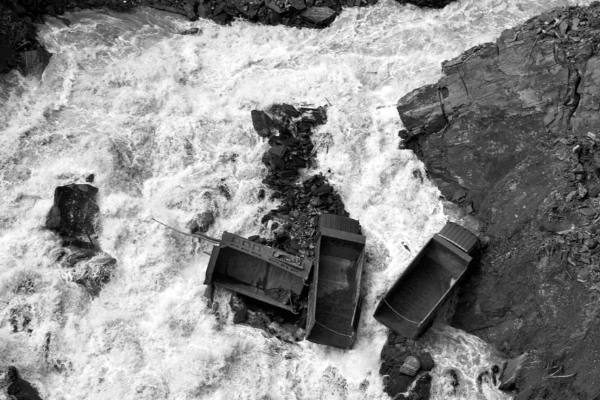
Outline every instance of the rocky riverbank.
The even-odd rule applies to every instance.
[[[209,19],[221,24],[227,24],[238,18],[266,25],[283,25],[301,28],[324,28],[331,24],[344,7],[366,6],[376,4],[379,0],[35,0],[18,1],[14,0],[0,2],[0,75],[16,69],[24,75],[41,73],[49,61],[51,56],[36,39],[36,24],[42,24],[47,16],[60,18],[66,25],[70,24],[69,19],[60,16],[67,11],[95,8],[106,8],[125,12],[140,6],[145,6],[183,15],[192,20],[200,18]],[[402,4],[409,3],[422,7],[442,8],[454,0],[398,0]]]
[[[600,228],[600,81],[600,3],[587,7],[559,8],[531,19],[518,27],[504,31],[497,41],[472,48],[457,58],[443,63],[443,77],[435,84],[418,89],[401,98],[397,107],[406,129],[400,132],[402,146],[412,149],[425,163],[430,178],[436,182],[443,195],[480,220],[481,233],[492,237],[477,269],[462,288],[452,324],[493,344],[510,358],[526,353],[528,359],[511,388],[517,391],[516,399],[594,399],[600,395],[600,363],[600,247],[598,243]]]
[[[71,23],[68,19],[60,17],[64,12],[84,9],[105,7],[119,11],[127,11],[139,6],[145,6],[184,15],[191,20],[206,18],[224,25],[238,18],[267,25],[282,25],[311,28],[322,28],[328,26],[335,18],[343,7],[375,4],[378,0],[74,0],[55,0],[23,1],[10,0],[0,3],[0,75],[17,68],[23,75],[40,73],[48,63],[51,56],[36,39],[36,24],[42,24],[46,15],[61,18],[65,24]]]

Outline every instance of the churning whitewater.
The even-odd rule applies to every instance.
[[[225,28],[206,21],[188,22],[181,17],[143,8],[127,15],[100,10],[67,13],[71,26],[52,18],[40,29],[41,40],[54,56],[41,78],[8,75],[0,100],[0,363],[15,365],[46,399],[386,399],[379,371],[379,354],[388,330],[371,318],[376,303],[423,244],[447,221],[437,188],[425,179],[423,166],[410,151],[398,150],[397,132],[401,127],[394,103],[410,90],[440,78],[440,63],[479,43],[494,40],[501,31],[554,6],[590,3],[571,1],[462,0],[439,10],[423,10],[386,0],[372,7],[347,9],[326,30],[257,26],[240,20]],[[182,228],[196,213],[209,210],[218,217],[209,234],[218,238],[224,230],[246,236],[269,233],[259,221],[276,203],[256,198],[265,172],[260,158],[268,145],[253,130],[249,111],[281,103],[328,105],[328,122],[313,135],[318,153],[318,168],[307,173],[323,172],[340,193],[352,218],[360,220],[367,239],[367,259],[363,281],[365,300],[355,349],[344,351],[308,343],[288,344],[250,327],[232,324],[232,316],[215,317],[203,295],[203,279],[211,246],[173,232],[151,221],[152,217]],[[57,186],[82,181],[94,173],[100,208],[99,246],[118,260],[116,274],[97,298],[91,298],[55,260],[60,237],[43,226]],[[489,384],[476,385],[479,372],[502,360],[478,338],[449,328],[432,328],[421,340],[434,355],[433,399],[508,399]],[[462,384],[458,395],[449,397],[442,375],[447,368],[457,369]],[[28,329],[12,332],[10,309],[28,309]],[[185,36],[176,33],[193,26],[202,29],[202,35]],[[227,185],[231,200],[219,194],[218,186]],[[19,290],[25,281],[28,291]]]

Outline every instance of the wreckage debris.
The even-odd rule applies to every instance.
[[[419,253],[419,257],[415,258],[389,290],[376,308],[374,317],[393,331],[410,339],[417,339],[428,327],[438,308],[456,287],[456,283],[460,280],[473,262],[473,258],[479,249],[479,242],[476,236],[469,231],[454,223],[448,222],[444,228],[438,234],[434,235]]]

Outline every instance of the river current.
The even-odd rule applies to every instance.
[[[437,188],[426,180],[423,166],[410,151],[398,149],[397,131],[402,127],[394,105],[407,91],[438,80],[442,62],[477,44],[494,40],[501,31],[555,6],[590,3],[561,0],[461,0],[441,10],[423,10],[385,0],[372,7],[345,9],[331,27],[321,30],[258,26],[240,20],[225,28],[206,21],[189,22],[179,16],[148,9],[122,14],[104,10],[65,13],[71,26],[51,17],[39,30],[40,39],[54,56],[41,78],[10,75],[0,98],[0,364],[14,364],[47,400],[92,399],[386,399],[379,371],[379,354],[388,331],[371,317],[376,303],[419,249],[447,221]],[[218,321],[203,296],[203,282],[210,246],[168,230],[152,221],[152,217],[182,228],[197,213],[210,209],[218,216],[209,234],[219,237],[224,230],[242,235],[268,234],[259,220],[276,202],[256,198],[265,172],[260,158],[268,146],[252,129],[250,111],[278,103],[328,105],[328,122],[314,133],[319,167],[306,173],[323,172],[341,195],[352,217],[360,220],[367,239],[368,258],[363,279],[365,301],[355,349],[344,351],[304,342],[289,344],[248,326],[234,325],[228,312]],[[116,275],[97,298],[90,298],[54,260],[53,251],[60,246],[57,235],[43,228],[56,186],[82,181],[92,172],[99,191],[101,248],[118,260]],[[447,327],[434,327],[421,339],[434,356],[433,399],[497,400],[510,398],[487,383],[476,385],[478,373],[503,360],[479,338]],[[29,331],[13,332],[9,311],[17,307],[30,309]],[[456,395],[450,395],[443,374],[449,368],[457,369],[461,385]],[[176,33],[194,26],[203,30],[201,35],[185,36]],[[26,293],[16,289],[25,278],[34,288]],[[229,187],[230,200],[219,193],[220,184]]]

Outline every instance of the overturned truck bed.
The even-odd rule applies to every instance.
[[[306,339],[316,343],[342,348],[351,348],[355,342],[361,307],[360,286],[364,257],[366,238],[360,234],[360,226],[358,221],[345,217],[328,214],[320,215],[319,228],[320,233],[317,243],[313,281],[310,287],[306,333]]]
[[[474,234],[456,224],[449,222],[439,233],[433,236],[421,251],[417,255],[381,300],[374,314],[375,319],[382,323],[393,331],[410,339],[416,339],[422,334],[432,320],[436,311],[448,297],[473,261],[473,256],[477,250],[479,242]]]
[[[214,246],[206,273],[205,280],[206,285],[213,284],[294,313],[298,313],[301,303],[301,298],[312,268],[311,262],[262,244],[257,243],[225,231],[218,246]]]

